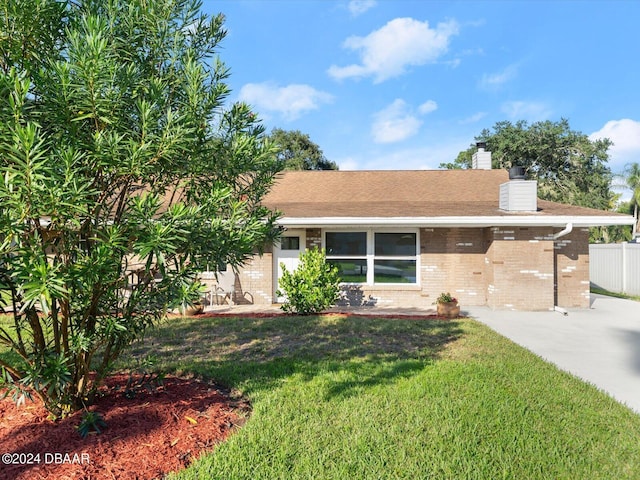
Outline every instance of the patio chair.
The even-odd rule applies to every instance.
[[[223,305],[221,304],[227,303],[230,305],[234,305],[235,301],[235,274],[231,272],[218,272],[217,282],[210,292],[210,304]]]

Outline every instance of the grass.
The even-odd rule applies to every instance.
[[[183,471],[171,476],[172,480],[219,479],[581,479],[640,478],[640,417],[593,387],[560,370],[473,320],[446,321],[366,318],[336,316],[264,318],[171,318],[150,333],[121,360],[119,368],[133,367],[142,358],[153,355],[160,371],[206,376],[239,390],[250,399],[254,409],[246,424],[224,443]]]
[[[591,293],[593,293],[625,299],[640,301],[640,296],[628,295],[628,294],[612,292],[599,287],[593,286],[593,284],[590,288]]]
[[[193,373],[211,378],[242,391],[253,403],[253,413],[246,425],[217,449],[171,479],[345,479],[416,478],[457,479],[640,478],[640,453],[636,445],[640,434],[640,417],[589,385],[565,373],[472,320],[446,321],[313,316],[256,319],[246,318],[200,318],[172,319],[135,346],[123,366],[149,354],[156,355],[158,368],[179,373]]]
[[[22,360],[20,356],[16,353],[10,350],[2,344],[0,344],[0,359],[9,362],[13,364],[22,364]],[[4,328],[11,336],[15,332],[13,320],[13,316],[6,314],[0,314],[0,327]]]

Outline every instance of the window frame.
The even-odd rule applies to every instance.
[[[366,233],[366,255],[331,255],[327,252],[326,256],[327,260],[366,260],[366,282],[340,282],[346,285],[353,285],[409,287],[420,285],[420,232],[418,228],[352,228],[346,229],[332,228],[330,229],[323,229],[322,236],[322,241],[323,247],[326,251],[326,239],[327,233],[353,233],[357,232]],[[416,275],[415,282],[411,283],[401,282],[375,282],[375,264],[376,260],[386,261],[393,260],[398,260],[415,261],[415,267]],[[375,255],[375,233],[384,233],[415,234],[415,255]]]
[[[369,235],[366,229],[345,229],[339,230],[324,230],[322,236],[323,247],[326,253],[326,258],[329,260],[354,260],[359,262],[364,260],[367,271],[365,275],[365,282],[341,282],[342,284],[349,285],[358,285],[367,284],[369,279],[369,273],[370,267],[368,259],[369,249]],[[365,250],[364,254],[346,255],[332,255],[328,252],[327,245],[327,233],[365,233]]]
[[[301,242],[299,241],[301,240],[299,235],[283,235],[280,239],[280,248],[281,250],[290,251],[299,251]],[[298,239],[296,243],[297,247],[293,249],[289,242],[294,239]],[[287,241],[282,241],[287,238]]]

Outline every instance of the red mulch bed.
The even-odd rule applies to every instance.
[[[90,409],[103,414],[107,426],[100,434],[92,433],[82,440],[76,429],[82,418],[82,411],[56,423],[47,419],[47,412],[39,403],[30,402],[18,408],[10,398],[0,400],[0,455],[10,453],[27,455],[0,458],[0,479],[100,480],[104,479],[141,480],[163,478],[166,473],[184,468],[203,453],[209,451],[227,438],[234,428],[243,424],[249,409],[248,402],[233,399],[221,388],[198,380],[173,377],[165,378],[163,384],[152,389],[137,389],[133,398],[127,398],[121,389],[127,384],[128,374],[110,376],[106,383],[104,394]]]

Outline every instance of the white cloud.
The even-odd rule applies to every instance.
[[[434,62],[447,51],[451,37],[459,32],[458,24],[453,20],[446,22],[440,23],[434,28],[430,28],[427,21],[423,22],[410,18],[398,18],[388,22],[386,25],[364,37],[354,36],[347,38],[343,46],[354,51],[359,52],[361,63],[342,67],[333,65],[328,70],[329,75],[336,79],[373,76],[375,83],[379,83],[390,78],[402,75],[409,66],[417,66]]]
[[[374,114],[374,119],[371,131],[375,143],[392,143],[401,141],[411,137],[417,134],[423,122],[414,111],[415,110],[402,99],[397,99],[382,110]],[[438,107],[436,102],[432,100],[428,100],[419,106],[417,110],[418,114],[426,115],[436,110]]]
[[[432,100],[428,100],[422,104],[418,107],[418,111],[422,114],[427,114],[437,110],[438,106],[436,102]]]
[[[552,114],[552,110],[549,106],[542,102],[522,101],[512,101],[503,103],[500,110],[507,115],[510,119],[517,120],[525,120],[531,122],[539,121],[548,119]]]
[[[440,163],[452,162],[460,152],[468,148],[470,140],[466,137],[461,138],[444,138],[435,143],[430,142],[419,147],[398,149],[380,152],[365,152],[356,159],[351,158],[352,163],[349,169],[356,170],[360,169],[367,170],[389,170],[393,169],[414,170],[437,169]],[[342,170],[344,163],[339,163]]]
[[[412,114],[411,110],[404,100],[400,99],[396,99],[393,103],[374,115],[374,121],[372,127],[372,135],[375,143],[392,143],[404,140],[416,134],[423,122]]]
[[[474,47],[476,48],[472,48],[461,50],[460,54],[464,56],[473,56],[484,55],[485,52],[484,52],[483,48],[479,47]],[[469,25],[469,23],[466,24]]]
[[[286,120],[294,120],[298,118],[303,114],[319,108],[321,104],[330,103],[333,101],[333,96],[325,92],[320,91],[308,85],[302,84],[292,84],[282,87],[269,82],[263,83],[253,83],[245,84],[240,90],[239,95],[239,99],[254,106],[260,111],[274,112],[283,115]]]
[[[480,82],[480,86],[485,89],[490,88],[494,88],[499,87],[504,84],[512,80],[517,76],[517,72],[518,68],[517,65],[510,65],[503,70],[499,72],[492,74],[484,74]]]
[[[603,138],[609,138],[614,144],[609,150],[610,159],[609,163],[613,171],[617,172],[621,172],[626,164],[633,162],[640,162],[640,121],[636,121],[631,119],[623,119],[609,121],[599,130],[588,136],[592,140]]]
[[[485,112],[478,112],[474,114],[459,121],[460,124],[466,124],[475,123],[479,121],[487,115],[487,113]]]
[[[458,67],[461,63],[462,62],[460,58],[457,58],[452,60],[444,62],[444,64],[448,65],[450,68],[454,69]]]
[[[376,5],[376,0],[351,0],[348,5],[349,10],[353,16],[357,16],[362,14]]]
[[[346,158],[336,160],[338,161],[335,162],[338,163],[340,170],[358,170],[359,165],[357,160],[352,157],[344,157]]]

